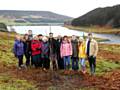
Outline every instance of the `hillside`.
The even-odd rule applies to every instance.
[[[12,22],[13,24],[13,22],[18,23],[63,23],[65,21],[70,20],[73,18],[71,17],[70,17],[58,14],[48,11],[24,11],[10,10],[0,10],[0,18],[1,22],[3,22],[8,23],[8,24]]]
[[[4,23],[0,23],[0,31],[4,32],[8,32],[7,27]]]
[[[120,5],[116,5],[116,6],[101,8],[97,8],[91,11],[84,15],[74,19],[72,22],[72,25],[75,26],[95,26],[93,25],[97,26],[95,25],[100,26],[105,26],[116,27],[120,27]]]

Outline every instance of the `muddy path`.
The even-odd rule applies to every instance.
[[[13,67],[3,68],[5,67],[0,67],[0,74],[3,73],[8,73],[14,77],[14,78],[26,80],[29,82],[33,82],[38,89],[41,90],[46,90],[51,87],[53,87],[57,90],[79,90],[81,88],[96,88],[93,90],[120,90],[120,71],[119,69],[117,70],[112,71],[105,74],[101,76],[90,76],[88,73],[83,75],[81,72],[79,72],[75,74],[70,73],[69,75],[66,75],[62,72],[64,71],[60,71],[52,72],[54,71],[43,72],[42,70],[38,69],[33,69],[35,68],[30,69],[26,69],[20,70],[16,69],[16,68],[14,65]]]

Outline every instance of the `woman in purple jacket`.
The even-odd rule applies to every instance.
[[[16,37],[16,38],[13,49],[15,57],[19,58],[18,59],[18,63],[19,69],[21,69],[23,64],[23,59],[24,49],[24,45],[22,41],[21,42],[21,38],[18,34]]]

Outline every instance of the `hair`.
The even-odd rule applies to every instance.
[[[88,36],[92,36],[92,33],[88,33]]]
[[[68,38],[68,36],[64,36],[63,39],[66,38]]]
[[[28,34],[24,34],[23,39],[25,42],[26,40],[26,36],[30,36]]]
[[[62,39],[63,42],[65,38],[67,38],[67,42],[70,43],[68,39],[68,36],[64,36]]]
[[[29,30],[27,31],[31,31],[33,30]]]
[[[43,36],[42,34],[39,34],[38,37]]]
[[[53,34],[51,31],[49,34]]]

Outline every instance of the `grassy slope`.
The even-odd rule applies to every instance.
[[[120,29],[117,29],[107,28],[93,27],[80,27],[68,26],[64,26],[66,27],[73,30],[83,31],[88,32],[98,33],[109,34],[115,34],[120,33]]]
[[[9,89],[16,90],[36,90],[34,81],[37,81],[36,76],[35,77],[33,76],[35,79],[33,82],[30,78],[30,80],[24,77],[29,77],[31,76],[31,73],[25,73],[28,74],[28,76],[23,77],[25,78],[22,78],[24,75],[19,78],[15,78],[17,77],[10,73],[13,72],[9,70],[12,70],[7,68],[11,68],[14,67],[13,70],[15,70],[17,64],[16,64],[17,62],[16,57],[15,59],[12,53],[12,48],[14,41],[14,34],[8,35],[10,34],[6,33],[1,33],[0,31],[0,90],[11,90]],[[116,58],[110,58],[106,56],[106,58],[101,55],[103,54],[99,53],[98,55],[97,64],[97,75],[102,75],[107,72],[109,72],[113,70],[118,69],[120,68],[120,62],[117,62],[117,64],[114,60],[120,61],[119,59],[115,57]],[[99,45],[100,51],[104,51],[111,52],[116,55],[116,54],[120,55],[119,50],[120,50],[119,45]],[[57,86],[49,84],[51,85],[47,87],[44,86],[44,88],[47,88],[51,90],[56,90]],[[72,84],[69,83],[69,81],[65,81],[67,80],[63,81],[64,82],[64,86],[64,90],[66,87],[65,85],[70,85],[70,86],[66,86],[69,88]],[[78,84],[77,88],[78,86],[80,89],[81,90],[86,90],[89,88],[83,88],[85,87],[81,88]],[[87,63],[87,68],[89,72],[88,62]],[[61,77],[69,78],[67,77],[60,73],[63,76]],[[97,89],[91,88],[91,90],[95,90]],[[74,76],[72,79],[74,80]],[[22,72],[24,73],[26,72]],[[8,37],[9,36],[9,39]]]
[[[15,78],[12,74],[11,76],[10,72],[6,69],[9,68],[12,66],[16,67],[17,63],[16,57],[15,59],[12,53],[12,48],[13,44],[14,34],[10,35],[6,33],[1,33],[0,31],[0,90],[37,90],[33,84],[31,83],[33,82],[28,82],[28,81],[17,78]]]

